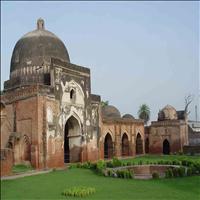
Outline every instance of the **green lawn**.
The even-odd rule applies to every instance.
[[[109,200],[165,200],[200,200],[200,176],[195,176],[189,177],[168,179],[152,180],[144,180],[124,179],[114,178],[99,176],[90,170],[73,168],[73,169],[51,172],[47,174],[38,175],[29,177],[19,178],[21,179],[2,181],[1,184],[1,199],[65,199],[67,198],[61,195],[61,194],[64,189],[69,188],[75,186],[90,186],[96,188],[96,193],[84,198],[85,200],[89,199],[93,200],[97,199],[102,200],[104,199]],[[146,156],[141,159],[156,159],[156,157],[152,158]],[[81,198],[77,198],[72,197],[67,199],[83,199]],[[195,157],[194,157],[191,159],[200,159]]]

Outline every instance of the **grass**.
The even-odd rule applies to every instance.
[[[14,165],[12,169],[12,172],[16,174],[31,171],[29,170],[33,170],[33,169],[30,165],[26,165],[20,164],[18,165]]]
[[[72,169],[68,170],[49,172],[51,173],[27,177],[11,180],[1,181],[1,199],[27,199],[66,199],[66,197],[62,195],[63,190],[74,187],[94,187],[97,192],[89,196],[82,198],[86,200],[92,199],[90,200],[104,200],[102,199],[111,200],[174,200],[187,200],[189,199],[196,200],[200,199],[200,176],[196,176],[188,177],[167,179],[149,180],[120,179],[108,177],[99,176],[90,170],[77,168]],[[139,159],[157,159],[157,157],[145,156]],[[68,200],[83,199],[81,198],[71,197],[67,197]],[[193,157],[190,159],[198,159],[200,158]],[[166,157],[163,159],[171,159],[170,157]],[[179,159],[177,155],[175,159]]]

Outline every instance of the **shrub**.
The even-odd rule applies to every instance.
[[[91,187],[72,187],[74,188],[70,188],[63,191],[62,194],[63,195],[67,197],[68,196],[80,197],[84,197],[92,194],[96,192],[95,188]]]
[[[95,170],[97,169],[97,163],[91,163],[90,168],[90,169]]]
[[[180,155],[182,155],[185,154],[181,151],[180,150],[178,154]]]
[[[141,161],[140,159],[138,162],[138,165],[142,165],[143,163],[142,159]]]
[[[191,176],[192,174],[192,170],[189,166],[189,168],[187,168],[187,176]]]
[[[71,163],[68,168],[69,169],[77,168],[77,164],[73,164]]]
[[[173,172],[171,168],[170,168],[166,170],[165,175],[166,178],[172,178],[173,176]]]
[[[122,162],[117,158],[115,156],[112,160],[113,167],[117,167],[122,166]]]
[[[118,170],[116,171],[117,177],[121,178],[125,178],[130,179],[128,178],[133,178],[133,176],[129,170],[125,169],[126,170]]]
[[[178,175],[181,177],[185,176],[185,168],[183,167],[179,167],[178,170]]]
[[[113,168],[113,162],[112,161],[108,161],[107,163],[106,161],[106,167],[111,168]]]
[[[159,179],[159,175],[158,172],[153,172],[152,174],[152,178],[155,179]]]
[[[173,160],[172,163],[174,165],[180,165],[181,163],[177,160]]]
[[[178,177],[179,175],[179,169],[175,167],[172,169],[173,175],[174,177]]]
[[[100,160],[97,162],[96,169],[97,173],[102,174],[103,174],[103,170],[106,168],[106,164],[104,160]]]
[[[85,162],[81,164],[80,167],[86,169],[90,169],[90,167],[91,163],[89,162]]]
[[[133,164],[131,162],[127,162],[126,164],[127,166],[131,166]]]

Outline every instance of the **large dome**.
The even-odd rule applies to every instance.
[[[102,117],[105,118],[120,118],[121,116],[121,115],[118,109],[115,107],[111,105],[107,105],[109,106],[103,106],[102,109]]]
[[[176,109],[172,106],[170,105],[166,105],[163,109],[159,111],[158,115],[158,119],[159,121],[166,120],[176,120],[177,118],[177,113]]]
[[[14,48],[11,60],[11,63],[10,72],[13,72],[15,70],[29,66],[41,66],[47,64],[51,63],[50,62],[51,57],[57,58],[63,60],[61,61],[70,62],[70,60],[68,52],[65,46],[61,40],[54,34],[44,29],[44,20],[40,19],[37,22],[37,29],[24,35],[16,44]]]

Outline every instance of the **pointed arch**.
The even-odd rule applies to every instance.
[[[74,162],[80,162],[81,158],[81,129],[80,124],[76,117],[72,116],[68,118],[68,119],[66,122],[64,132],[64,161],[65,163]]]
[[[163,142],[163,154],[168,154],[166,155],[170,154],[170,144],[168,140],[166,138]]]
[[[113,143],[112,138],[110,134],[111,133],[107,133],[104,140],[104,158],[107,159],[114,157],[113,156]]]
[[[142,138],[140,133],[138,133],[136,139],[136,154],[143,154],[143,143]]]
[[[129,141],[128,136],[125,132],[122,137],[122,143],[121,141],[122,146],[122,150],[121,148],[122,151],[121,153],[122,155],[123,156],[129,156]]]
[[[23,140],[23,160],[27,161],[31,161],[31,145],[29,139],[30,138],[26,135],[24,135]]]
[[[149,153],[149,138],[147,137],[145,141],[145,153]]]

